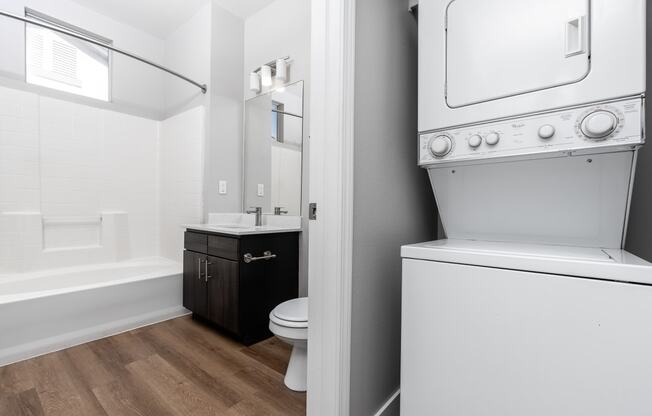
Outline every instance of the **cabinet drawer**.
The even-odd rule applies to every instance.
[[[185,249],[201,253],[207,253],[207,235],[193,232],[186,231],[184,235],[184,245]]]
[[[212,256],[220,257],[232,260],[238,261],[239,240],[235,238],[231,238],[218,236],[208,236],[208,254]]]

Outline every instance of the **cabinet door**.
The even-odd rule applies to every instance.
[[[219,325],[232,332],[237,333],[239,329],[238,314],[239,295],[238,284],[238,262],[215,257],[208,257],[208,318]]]
[[[207,292],[206,288],[207,284],[205,276],[205,256],[200,254],[188,251],[184,251],[183,272],[183,305],[194,313],[201,316],[207,316]]]

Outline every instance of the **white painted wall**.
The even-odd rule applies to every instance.
[[[211,10],[212,17],[211,38],[211,64],[209,93],[210,107],[207,119],[208,129],[207,135],[204,191],[205,215],[211,212],[242,212],[242,148],[243,126],[243,99],[241,86],[243,81],[244,37],[244,21],[213,2]],[[218,180],[227,180],[227,194],[223,195],[218,194]]]
[[[20,88],[27,88],[45,95],[68,99],[92,105],[145,116],[152,118],[160,118],[162,112],[163,94],[162,86],[163,76],[160,71],[121,55],[113,54],[112,71],[112,103],[108,104],[95,100],[82,98],[41,88],[28,87],[21,82],[25,80],[24,55],[24,23],[0,17],[0,82]],[[24,7],[31,8],[113,40],[114,46],[122,48],[156,62],[162,62],[164,57],[164,41],[141,30],[111,19],[69,0],[4,0],[1,5],[2,9],[19,15],[24,15]]]
[[[303,155],[309,155],[310,93],[309,67],[310,61],[310,1],[304,0],[277,0],[246,19],[244,26],[244,65],[242,85],[245,101],[257,95],[249,90],[249,73],[264,64],[279,57],[290,56],[291,60],[288,73],[288,83],[304,80],[304,110]],[[300,238],[300,263],[299,292],[301,296],[306,296],[308,292],[308,222],[307,217],[309,200],[308,195],[309,171],[308,158],[304,157],[303,165],[302,200],[302,218],[303,231]],[[279,86],[277,81],[273,87]]]
[[[192,79],[208,84],[211,73],[211,4],[207,3],[193,16],[165,38],[163,64]],[[203,94],[199,88],[171,75],[163,73],[164,97],[164,114],[165,118],[169,117],[201,104],[207,105],[208,95]]]

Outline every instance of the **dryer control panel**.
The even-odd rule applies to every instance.
[[[488,123],[469,125],[447,130],[428,132],[419,134],[419,166],[509,157],[546,156],[610,151],[611,148],[634,148],[644,143],[643,125],[644,111],[644,100],[640,97],[630,99],[572,108],[551,112],[541,113],[529,116],[506,119]]]

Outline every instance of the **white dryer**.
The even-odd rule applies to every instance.
[[[419,0],[419,132],[425,132],[472,123],[643,94],[645,90],[645,0]]]

